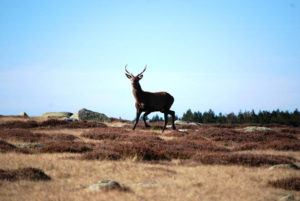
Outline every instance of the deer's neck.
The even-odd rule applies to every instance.
[[[137,85],[133,86],[133,94],[135,98],[138,102],[139,99],[140,101],[142,97],[144,92],[141,87],[139,83]]]

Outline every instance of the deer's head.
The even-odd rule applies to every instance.
[[[130,78],[133,87],[135,88],[139,86],[139,79],[140,81],[143,77],[143,74],[145,71],[147,67],[147,65],[145,66],[143,71],[137,75],[135,76],[127,70],[127,64],[125,67],[125,73],[126,71],[125,75],[126,75],[129,80]]]

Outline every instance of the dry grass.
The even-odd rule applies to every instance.
[[[168,129],[163,133],[159,130],[145,129],[142,123],[135,132],[130,129],[131,122],[114,119],[112,124],[103,125],[90,122],[75,122],[71,124],[55,120],[28,119],[15,119],[11,117],[7,120],[1,116],[0,121],[0,174],[7,180],[0,180],[0,194],[1,200],[73,200],[78,201],[87,200],[209,200],[278,200],[288,192],[294,194],[296,199],[300,199],[298,171],[293,169],[278,169],[271,171],[267,169],[273,164],[292,163],[299,166],[300,159],[299,148],[299,128],[288,127],[273,125],[271,131],[248,133],[243,131],[243,125],[223,125],[181,126],[184,132],[175,131]],[[105,179],[114,180],[127,187],[131,191],[91,192],[84,189],[96,182]],[[38,170],[52,178],[47,182],[29,180],[19,175],[25,175],[28,170]],[[43,143],[42,147],[23,149],[16,145],[21,142]],[[8,181],[10,177],[17,182]],[[125,124],[125,127],[114,127]],[[32,154],[23,154],[22,151],[27,152]]]
[[[20,200],[20,198],[33,200],[74,200],[78,201],[85,200],[180,200],[269,200],[277,200],[287,192],[269,186],[267,182],[283,178],[295,177],[298,172],[282,170],[270,171],[265,168],[251,168],[240,166],[225,166],[215,165],[211,166],[201,165],[181,165],[176,161],[168,162],[161,164],[143,163],[125,160],[126,161],[85,161],[68,159],[78,155],[61,154],[23,155],[13,153],[0,154],[0,163],[2,169],[14,169],[26,167],[32,167],[40,169],[53,179],[48,182],[40,182],[22,181],[15,183],[0,181],[1,185],[0,193],[2,200]],[[129,193],[115,191],[106,193],[100,192],[89,192],[84,189],[93,183],[105,179],[109,179],[117,181],[131,189]],[[292,192],[296,198],[300,196],[299,191]]]

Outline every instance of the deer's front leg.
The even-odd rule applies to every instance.
[[[137,110],[136,114],[136,118],[135,123],[132,129],[133,130],[135,130],[137,124],[139,120],[141,112],[140,110]]]

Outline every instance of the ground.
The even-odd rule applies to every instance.
[[[292,168],[277,168],[270,170],[271,166],[278,164],[292,164],[300,167],[300,128],[277,125],[178,125],[178,131],[168,129],[162,133],[160,129],[162,122],[155,123],[152,128],[146,130],[141,122],[135,131],[131,130],[132,123],[128,121],[120,121],[115,119],[109,124],[86,122],[65,123],[56,119],[9,117],[0,118],[0,194],[1,200],[52,200],[160,200],[278,200],[286,194],[293,194],[296,200],[300,200],[299,183],[299,170]],[[86,189],[98,181],[107,179],[118,182],[128,190],[124,191],[117,190],[92,192]],[[35,168],[50,176],[50,180],[35,179],[22,175],[13,179],[4,174],[8,172],[10,176],[24,168]],[[248,126],[263,126],[272,129],[268,130],[246,132]]]

